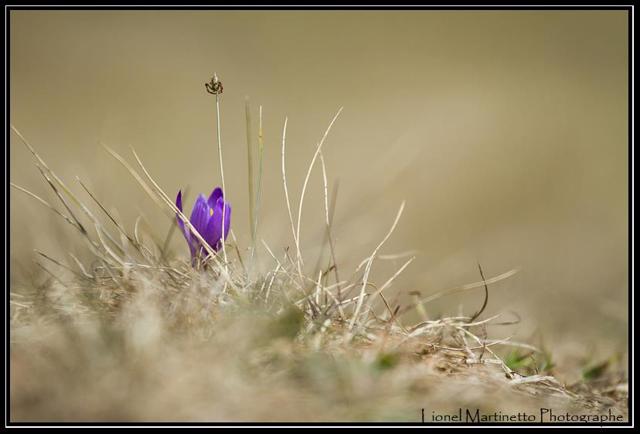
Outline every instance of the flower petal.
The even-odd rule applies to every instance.
[[[218,199],[223,197],[223,192],[221,188],[220,187],[216,187],[212,192],[210,196],[209,195],[208,203],[209,207],[214,208],[216,204]]]
[[[176,212],[176,217],[177,223],[181,230],[182,230],[183,234],[187,240],[188,243],[191,243],[191,239],[190,232],[185,226],[184,222],[183,221],[177,213]],[[176,205],[180,212],[183,212],[182,199],[182,194],[180,189],[179,191],[176,200]]]
[[[183,211],[182,202],[182,194],[180,189],[179,191],[176,198],[176,206],[181,212]],[[183,227],[184,225],[184,224],[179,218],[177,223]]]
[[[190,250],[192,262],[194,261],[197,243],[197,239],[191,237],[191,232],[189,228],[185,227],[185,224],[176,212],[177,222],[188,244]],[[181,189],[179,191],[176,200],[176,205],[180,212],[183,212],[182,197]]]
[[[178,209],[182,212],[183,208],[182,207],[182,194],[180,189],[179,191],[176,198],[176,205]]]
[[[230,224],[230,209],[228,205],[225,206],[224,200],[220,197],[217,201],[213,210],[213,214],[207,226],[207,242],[217,251],[220,247],[220,241],[222,236],[223,208],[224,206],[225,228],[225,238],[228,233]]]
[[[207,241],[214,250],[218,250],[218,243],[220,239],[221,235],[222,217],[222,209],[218,207],[216,202],[216,206],[212,209],[213,213],[208,223],[206,232],[207,234]],[[219,199],[220,201],[223,199]]]
[[[231,207],[228,203],[224,203],[224,239],[226,239],[228,235],[230,228],[231,208]]]
[[[197,198],[192,211],[190,219],[191,223],[198,232],[204,237],[207,225],[209,218],[209,208],[206,199],[204,195],[200,194]]]

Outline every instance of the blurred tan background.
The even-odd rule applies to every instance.
[[[226,194],[233,207],[232,227],[242,246],[249,244],[244,99],[250,96],[256,121],[258,104],[263,104],[266,153],[261,237],[277,250],[292,244],[280,176],[280,139],[284,117],[289,116],[287,148],[289,186],[295,208],[309,160],[329,121],[340,106],[345,108],[324,146],[331,187],[339,180],[335,230],[343,277],[373,249],[387,231],[403,198],[407,201],[405,213],[383,253],[419,250],[418,257],[393,288],[405,292],[416,290],[424,294],[478,280],[477,261],[489,277],[520,266],[520,274],[492,286],[487,314],[513,310],[523,317],[517,333],[525,338],[538,329],[555,348],[600,352],[623,350],[626,341],[628,273],[627,13],[592,11],[519,12],[407,11],[12,11],[10,22],[11,122],[33,143],[54,170],[80,191],[73,177],[82,177],[131,229],[137,215],[144,213],[161,239],[170,223],[127,173],[99,144],[104,143],[126,155],[133,145],[153,175],[170,195],[189,185],[188,213],[195,193],[209,191],[220,182],[215,144],[214,99],[203,86],[215,70],[224,84],[222,112]],[[49,211],[14,189],[11,198],[11,276],[16,285],[33,270],[34,247],[64,259],[78,237]],[[303,216],[303,243],[310,258],[323,236],[321,173],[315,169]],[[16,135],[10,137],[10,180],[54,201]],[[447,298],[428,306],[429,314],[473,313],[482,302],[481,291]],[[377,281],[385,281],[402,262],[382,261],[373,269]],[[174,237],[174,253],[187,256],[186,244]]]

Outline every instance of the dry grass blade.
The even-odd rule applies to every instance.
[[[393,260],[402,259],[406,257],[412,256],[416,256],[420,252],[417,250],[411,250],[407,251],[395,254],[382,254],[378,255],[378,259],[381,260]]]
[[[262,107],[260,104],[259,111],[258,143],[258,168],[257,189],[253,230],[252,239],[254,243],[251,253],[253,259],[256,249],[255,242],[257,235],[261,203],[262,189],[263,165],[264,148],[263,135],[263,127],[262,123],[263,119],[263,114]]]
[[[504,371],[508,378],[512,379],[517,374],[504,363],[500,357],[496,355],[494,351],[486,346],[479,337],[472,333],[464,327],[459,327],[459,326],[455,328],[459,330],[464,334],[462,335],[467,335],[473,339],[479,344],[496,359],[500,361],[500,365]]]
[[[413,257],[408,260],[389,278],[376,292],[372,294],[371,299],[374,303],[377,295],[382,294],[384,290],[388,288],[392,283],[415,259],[415,257]],[[373,309],[373,304],[372,307]]]
[[[484,274],[481,266],[478,262],[478,266],[481,277],[484,284],[484,291],[485,295],[483,303],[480,309],[470,318],[469,322],[473,322],[476,319],[482,314],[486,307],[488,303],[489,295],[488,288]]]
[[[69,271],[75,275],[77,276],[84,277],[79,273],[68,266],[53,258],[43,252],[39,251],[38,249],[34,250],[37,254],[43,257],[53,263]]]
[[[248,96],[245,100],[246,133],[247,155],[248,184],[249,218],[249,224],[253,248],[255,245],[255,231],[254,224],[255,226],[254,205],[254,184],[253,161],[253,152],[251,128],[251,110]]]
[[[101,242],[103,248],[119,265],[124,266],[125,264],[124,260],[120,257],[111,249],[109,247],[105,240],[101,237],[103,236],[100,234],[104,232],[100,229],[102,228],[96,224],[95,227],[96,233],[100,242]]]
[[[112,149],[106,145],[103,145],[106,150],[119,162],[125,167],[134,178],[142,187],[149,197],[161,208],[163,208],[162,202],[158,200],[157,196],[149,186],[142,178],[138,173],[125,159]]]
[[[79,201],[71,191],[57,175],[50,169],[46,163],[35,150],[35,149],[26,139],[15,127],[16,126],[11,125],[11,128],[14,132],[19,137],[22,142],[28,149],[32,154],[38,161],[44,170],[40,169],[42,171],[48,173],[51,177],[65,193],[73,201],[79,206],[82,206],[81,202]],[[48,181],[51,182],[50,178]]]
[[[97,257],[101,259],[107,268],[109,267],[109,262],[107,257],[106,257],[100,252],[98,244],[91,238],[86,230],[72,211],[70,206],[65,199],[49,176],[52,172],[49,169],[48,173],[37,163],[36,166],[45,180],[52,189],[67,211],[73,220],[73,225],[82,235],[91,250]]]
[[[233,246],[245,276],[248,276],[248,271],[244,263],[237,240],[235,234],[233,230],[230,230],[230,234],[232,238],[233,242]]]
[[[88,188],[82,181],[79,177],[75,177],[78,182],[91,198],[98,206],[103,212],[110,220],[120,232],[123,235],[128,239],[131,244],[139,250],[139,245],[125,230],[120,224],[106,209],[102,204]]]
[[[335,202],[337,194],[337,183],[332,200],[332,206],[330,211],[328,196],[328,185],[326,167],[322,153],[320,153],[320,159],[323,177],[324,197],[325,218],[326,230],[326,237],[329,244],[331,258],[335,275],[336,282],[338,285],[338,299],[341,299],[341,291],[339,283],[340,281],[338,270],[338,264],[336,258],[334,240],[332,234],[332,220],[333,212],[335,209]]]
[[[94,276],[89,273],[88,273],[86,269],[82,263],[76,256],[69,252],[69,256],[73,259],[84,276],[90,279],[95,279],[95,276]]]
[[[265,303],[268,303],[270,292],[271,294],[271,289],[275,278],[281,268],[281,264],[278,262],[276,266],[275,271],[272,273],[271,278],[267,287],[265,298]]]
[[[73,226],[77,228],[76,224],[67,216],[63,214],[55,208],[50,204],[38,196],[24,188],[17,185],[12,182],[11,181],[10,185],[20,191],[21,191],[35,199],[61,217],[66,221]]]
[[[484,287],[486,285],[494,283],[508,278],[514,275],[520,271],[519,267],[511,270],[489,279],[482,281],[468,284],[443,290],[431,295],[421,299],[420,302],[423,303],[427,303],[435,300],[443,296],[448,295],[459,292],[480,288]]]
[[[47,182],[54,192],[69,214],[73,220],[74,224],[80,231],[83,235],[88,236],[87,231],[71,209],[69,205],[49,176],[47,174],[40,165],[36,165],[38,169],[43,177]]]
[[[40,268],[54,280],[64,287],[68,289],[68,285],[64,283],[61,279],[49,270],[43,265],[39,262],[38,261],[34,261],[36,265]]]
[[[354,312],[349,325],[349,330],[352,330],[356,322],[364,300],[364,297],[368,279],[372,264],[378,252],[391,235],[395,229],[404,209],[405,203],[403,200],[395,219],[390,229],[384,238],[376,247],[371,255],[369,256],[362,281],[362,285],[360,294],[357,305]]]
[[[296,233],[295,235],[297,252],[297,262],[299,274],[302,275],[302,268],[303,260],[300,248],[300,233],[302,214],[303,205],[306,191],[309,179],[317,158],[321,151],[323,145],[333,125],[339,116],[343,109],[343,107],[341,107],[334,116],[326,130],[321,140],[317,146],[316,150],[309,165],[303,184],[299,202]],[[283,151],[284,153],[284,146]]]
[[[282,174],[282,178],[284,191],[288,214],[292,232],[293,239],[296,247],[296,251],[300,250],[299,249],[299,242],[296,236],[295,226],[291,209],[291,205],[288,191],[286,175],[286,166],[285,162],[286,146],[286,132],[287,128],[288,118],[285,118],[282,135],[281,162]]]

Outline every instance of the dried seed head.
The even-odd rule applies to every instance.
[[[205,83],[205,85],[207,92],[211,94],[218,95],[223,93],[223,86],[221,82],[222,81],[219,81],[216,73],[213,74],[215,75],[211,78],[210,82]]]

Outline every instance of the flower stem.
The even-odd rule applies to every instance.
[[[219,93],[215,93],[216,101],[216,110],[217,132],[218,153],[221,179],[222,187],[225,197],[225,202],[227,193],[224,176],[223,161],[222,151],[221,132],[220,109],[220,100]],[[225,265],[225,271],[227,271],[227,257],[225,245],[225,220],[226,206],[223,206],[222,225],[222,243],[223,257]],[[219,82],[216,74],[214,72],[214,82],[217,83]]]

